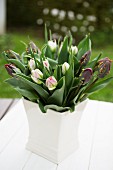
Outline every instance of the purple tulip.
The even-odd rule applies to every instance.
[[[26,50],[27,54],[31,53],[31,51],[35,53],[38,53],[36,52],[40,53],[40,51],[38,47],[37,47],[33,41],[31,41],[28,46]]]
[[[90,59],[91,51],[90,50],[88,51],[81,57],[80,61],[81,65],[86,66],[86,65],[89,61]]]
[[[81,75],[81,80],[82,78],[83,84],[84,84],[88,83],[91,79],[93,74],[93,70],[91,68],[88,68],[84,69]]]
[[[107,57],[105,57],[105,58],[98,61],[98,76],[99,78],[103,78],[110,72],[111,64],[112,61]]]
[[[6,53],[6,54],[9,59],[19,59],[20,61],[20,55],[17,53],[11,50],[8,50],[4,52]]]
[[[15,73],[14,69],[16,69],[15,65],[11,64],[5,64],[5,67],[9,75],[13,77],[15,75],[12,73]]]

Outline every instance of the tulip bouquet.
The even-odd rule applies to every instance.
[[[52,40],[51,32],[49,36],[46,28],[45,31],[45,43],[40,50],[32,41],[26,46],[26,50],[20,55],[15,52],[10,50],[3,52],[5,57],[8,62],[5,67],[8,72],[12,77],[6,81],[16,89],[25,99],[29,100],[38,104],[42,112],[46,112],[48,108],[55,110],[59,112],[63,112],[69,110],[72,112],[76,107],[76,105],[84,100],[92,93],[106,86],[113,78],[113,77],[105,78],[105,77],[110,71],[111,63],[112,61],[107,57],[100,59],[101,55],[100,53],[95,59],[91,60],[91,42],[90,37],[88,34],[77,46],[73,46],[72,43],[73,39],[71,33],[67,36],[64,37],[63,41],[59,40]]]

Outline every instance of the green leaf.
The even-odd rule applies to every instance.
[[[40,110],[44,113],[46,113],[46,110],[45,110],[43,102],[39,100],[39,106]]]
[[[57,80],[58,81],[62,78],[63,74],[62,76],[62,66],[61,65],[57,65],[54,71],[53,75]]]
[[[57,69],[57,80],[59,81],[61,79],[62,75],[62,66],[59,66],[58,64]]]
[[[23,96],[27,98],[32,101],[38,99],[39,98],[38,95],[34,89],[23,81],[19,79],[13,78],[9,78],[11,79],[7,79],[6,82],[10,84],[12,86]]]
[[[37,60],[36,61],[37,55],[33,55],[35,54],[33,52],[32,55],[34,59],[36,68],[38,67]]]
[[[16,88],[16,87],[28,89],[26,90],[33,90],[33,88],[31,87],[23,81],[17,78],[13,77],[14,78],[10,78],[4,81],[10,84],[10,85]]]
[[[78,45],[78,50],[82,49],[83,47],[87,49],[88,50],[86,51],[91,50],[91,44],[90,35],[86,35],[86,37],[81,41],[80,42]]]
[[[76,57],[74,55],[74,75],[76,75],[79,70],[80,66],[80,63]]]
[[[52,51],[51,50],[49,46],[47,45],[45,52],[45,56],[52,59],[53,57]]]
[[[26,67],[24,71],[24,74],[27,75],[31,74],[31,73],[28,67]]]
[[[94,69],[96,65],[102,54],[101,52],[99,55],[90,62],[89,63],[86,67],[88,68],[92,68],[92,71]]]
[[[76,86],[74,87],[73,87],[70,89],[66,100],[68,100],[66,102],[69,106],[70,101],[74,99],[76,97],[77,93],[77,91],[78,87]]]
[[[50,65],[52,69],[55,69],[57,64],[59,63],[57,61],[50,58],[47,58],[47,60],[48,60]]]
[[[64,94],[65,82],[64,76],[59,82],[59,88],[61,86],[61,88],[58,89],[53,92],[53,93],[48,99],[47,103],[50,104],[54,104],[60,106],[62,106]],[[61,84],[61,82],[62,83],[62,87]]]
[[[51,30],[49,30],[49,35],[51,41],[52,39],[52,34]]]
[[[32,82],[25,78],[23,77],[25,76],[19,75],[18,76],[19,78],[29,85],[35,89],[42,98],[43,100],[44,98],[44,101],[48,100],[49,94],[46,90],[45,90],[39,85]]]
[[[68,48],[68,38],[67,35],[64,39],[62,47],[58,58],[58,63],[59,65],[65,63],[63,62],[68,62],[68,55],[69,57]]]
[[[70,112],[73,112],[75,109],[75,104],[72,104],[70,107]]]
[[[18,76],[21,76],[30,81],[32,81],[31,77],[24,75],[26,74],[20,73],[15,74]]]
[[[40,98],[36,95],[36,93],[35,92],[26,90],[27,89],[21,89],[18,87],[14,88],[23,96],[30,100],[31,101],[36,101],[38,99]]]
[[[105,87],[113,80],[113,77],[109,77],[111,78],[108,78],[97,83],[92,86],[91,85],[91,89],[90,87],[86,92],[87,93],[92,93]]]
[[[59,112],[64,112],[71,109],[69,108],[71,107],[63,107],[52,104],[50,105],[45,105],[44,108],[47,112],[47,109],[51,109]]]
[[[80,59],[81,59],[81,58],[86,52],[90,50],[91,52],[91,41],[89,35],[88,35],[79,43],[78,48],[77,58]]]
[[[7,59],[8,61],[16,66],[23,72],[24,72],[25,68],[25,67],[19,60],[13,59]]]
[[[46,78],[50,77],[50,73],[47,68],[43,67],[43,79],[48,79]]]
[[[71,47],[73,40],[73,38],[71,32],[69,30],[69,39],[70,37],[69,42],[69,47]]]
[[[65,88],[66,86],[65,92],[65,96],[66,96],[68,92],[72,85],[74,77],[74,73],[72,65],[71,65],[67,71],[66,70],[65,79]]]
[[[48,33],[46,23],[45,25],[45,43],[49,42],[48,41]]]

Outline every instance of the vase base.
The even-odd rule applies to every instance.
[[[56,164],[58,164],[68,157],[70,155],[75,151],[77,150],[79,145],[78,146],[78,142],[77,141],[76,145],[72,146],[74,145],[67,146],[69,147],[64,150],[65,151],[61,150],[63,151],[58,151],[54,148],[50,147],[46,147],[41,145],[35,144],[31,142],[28,142],[26,145],[26,149],[46,159]]]

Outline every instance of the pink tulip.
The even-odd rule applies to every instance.
[[[31,75],[32,80],[38,84],[41,84],[42,82],[43,81],[39,80],[43,78],[43,73],[38,69],[34,69],[36,70],[32,70]]]
[[[34,70],[36,66],[35,63],[34,59],[30,59],[28,63],[28,66],[30,70]]]
[[[46,67],[49,71],[49,63],[47,59],[44,61],[43,62],[44,67]]]
[[[55,89],[57,85],[57,81],[54,76],[50,76],[52,77],[48,77],[46,80],[46,86],[47,86],[49,90],[54,90]]]

